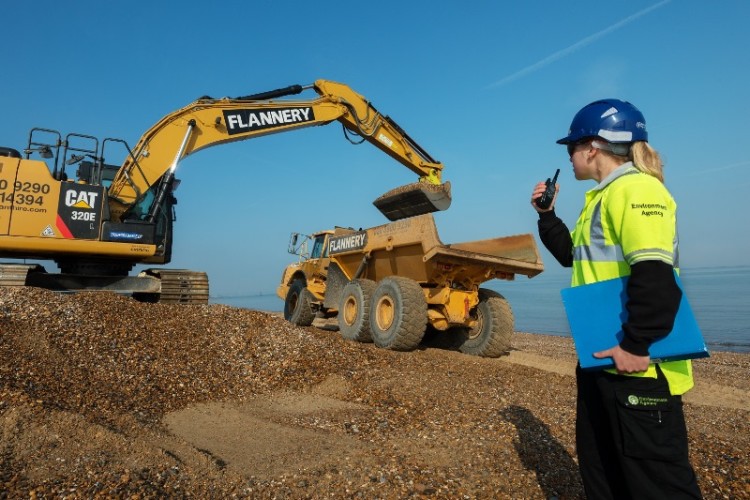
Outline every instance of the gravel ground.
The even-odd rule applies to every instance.
[[[582,497],[574,446],[574,351],[568,338],[516,333],[511,355],[489,360],[460,354],[433,339],[411,353],[396,353],[344,340],[330,327],[296,328],[275,315],[221,306],[174,306],[140,303],[112,294],[61,295],[35,289],[2,289],[0,301],[0,498],[152,498],[156,497],[217,498],[578,498]],[[717,352],[694,363],[698,384],[685,400],[692,458],[705,498],[750,498],[749,355]]]

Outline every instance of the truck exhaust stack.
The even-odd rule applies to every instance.
[[[417,182],[395,188],[385,193],[376,199],[373,203],[390,221],[394,221],[406,218],[448,209],[451,203],[451,187],[450,182],[438,185],[421,182]]]

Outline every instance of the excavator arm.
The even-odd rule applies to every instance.
[[[108,191],[111,214],[114,220],[136,217],[153,220],[164,196],[168,196],[179,161],[197,151],[215,145],[339,121],[345,129],[372,144],[418,175],[418,182],[391,190],[374,201],[376,206],[390,221],[446,209],[450,206],[450,183],[441,182],[443,165],[435,160],[414,141],[390,118],[381,114],[363,97],[344,84],[318,79],[312,86],[296,86],[242,97],[216,99],[204,97],[164,117],[143,135],[130,156],[119,169]],[[297,94],[311,88],[318,94],[317,98],[307,101],[281,100],[277,98]]]

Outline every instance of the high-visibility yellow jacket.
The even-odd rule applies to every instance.
[[[597,186],[586,193],[585,205],[571,234],[573,245],[572,287],[630,275],[630,266],[648,260],[659,260],[679,269],[678,258],[676,222],[676,204],[669,192],[659,180],[638,170],[629,161],[615,170]],[[658,363],[669,384],[671,394],[677,395],[685,393],[693,386],[692,367],[690,360]],[[656,378],[657,374],[655,364],[651,364],[647,371],[632,375]]]

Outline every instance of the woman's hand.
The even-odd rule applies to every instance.
[[[555,194],[551,203],[549,207],[545,209],[539,208],[536,203],[536,200],[545,192],[546,188],[546,184],[542,181],[537,184],[534,188],[531,199],[531,204],[534,209],[539,213],[548,212],[553,210],[559,190],[559,184],[555,183]]]
[[[593,354],[594,357],[599,359],[609,357],[613,359],[616,368],[619,373],[631,373],[642,372],[648,369],[650,362],[650,356],[641,356],[635,355],[623,350],[619,345],[615,346],[615,347],[602,351]]]

